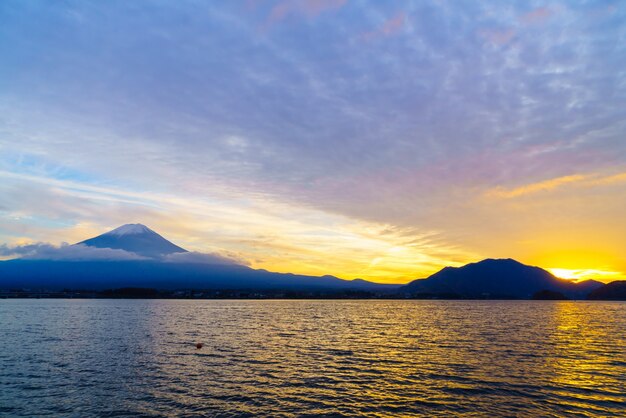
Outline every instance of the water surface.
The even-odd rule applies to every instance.
[[[249,415],[286,416],[316,415],[353,416],[494,416],[626,416],[626,303],[613,302],[489,301],[304,301],[69,300],[22,300],[0,300],[0,416],[157,416],[206,415],[233,416]],[[195,348],[196,341],[205,343],[201,351]]]

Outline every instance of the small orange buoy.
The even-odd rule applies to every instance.
[[[203,347],[203,343],[198,342],[195,346],[196,346],[196,349],[201,349]]]

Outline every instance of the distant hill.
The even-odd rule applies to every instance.
[[[603,285],[599,282],[589,281],[578,284],[558,278],[547,271],[538,267],[528,266],[512,259],[487,259],[476,263],[469,264],[462,267],[447,267],[425,279],[418,279],[402,287],[399,292],[407,295],[419,297],[419,296],[473,298],[509,298],[530,299],[535,294],[542,291],[559,292],[570,298],[585,298],[588,293]]]
[[[614,281],[596,289],[589,294],[588,299],[593,300],[626,300],[626,281]]]

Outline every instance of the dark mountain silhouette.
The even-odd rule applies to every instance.
[[[128,224],[94,238],[75,244],[74,249],[82,245],[104,249],[122,250],[128,253],[142,255],[145,259],[133,260],[128,258],[107,260],[97,259],[88,260],[48,259],[17,259],[0,262],[0,289],[22,288],[55,290],[64,289],[74,289],[97,290],[117,288],[192,289],[254,289],[321,290],[389,291],[397,289],[400,285],[384,285],[358,279],[350,281],[331,276],[318,277],[302,275],[274,273],[263,270],[256,270],[216,256],[192,253],[170,242],[142,224]]]
[[[425,279],[416,280],[404,286],[379,284],[359,279],[349,281],[330,276],[314,276],[276,273],[253,269],[217,255],[192,253],[172,243],[142,224],[128,224],[101,235],[57,250],[63,257],[42,256],[17,259],[0,262],[0,289],[62,290],[67,289],[99,290],[121,288],[146,288],[168,290],[176,289],[326,291],[361,291],[391,294],[407,297],[468,298],[511,298],[528,299],[535,295],[552,295],[557,292],[568,298],[583,299],[590,293],[599,298],[620,298],[622,288],[617,284],[599,289],[603,284],[590,280],[579,284],[557,278],[542,268],[528,266],[511,259],[489,259],[457,268],[447,267]]]
[[[141,224],[127,224],[113,230],[93,238],[81,242],[76,245],[82,244],[90,247],[119,249],[123,250],[147,257],[157,257],[169,254],[188,251],[170,242],[149,228]]]
[[[586,281],[575,282],[575,288],[578,292],[577,296],[588,295],[593,291],[604,286],[604,283],[598,281],[592,280],[584,280]]]
[[[282,289],[299,290],[343,290],[347,289],[381,291],[398,289],[398,285],[384,285],[361,280],[348,281],[331,276],[311,276],[275,273],[239,265],[164,262],[156,260],[106,261],[59,261],[18,259],[0,262],[0,288],[63,289],[77,289],[96,290],[126,287],[135,287],[165,289]]]
[[[626,300],[626,281],[614,281],[596,289],[589,294],[588,299],[593,300]]]
[[[416,280],[401,288],[402,293],[415,296],[425,295],[447,297],[476,298],[515,298],[528,299],[538,292],[543,291],[550,291],[559,292],[571,298],[583,298],[590,292],[603,284],[593,281],[588,281],[578,284],[558,278],[547,271],[538,267],[528,266],[512,259],[487,259],[480,262],[469,264],[459,268],[447,267],[425,279]]]

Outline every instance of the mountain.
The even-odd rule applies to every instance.
[[[254,269],[216,255],[192,253],[174,244],[146,226],[139,224],[127,224],[96,237],[65,247],[33,257],[0,261],[0,289],[60,290],[65,289],[100,290],[116,288],[150,288],[166,290],[194,289],[203,290],[277,290],[326,292],[361,291],[399,295],[403,297],[470,298],[506,298],[529,299],[533,296],[552,295],[557,292],[568,298],[581,299],[591,293],[599,298],[622,297],[619,285],[608,287],[591,280],[579,283],[563,280],[538,267],[528,266],[511,259],[489,259],[456,268],[447,267],[425,279],[416,280],[404,286],[379,284],[359,279],[350,281],[331,276],[314,276],[278,273]]]
[[[141,256],[149,257],[153,258],[174,253],[185,252],[188,251],[172,243],[160,235],[149,228],[141,224],[126,224],[106,233],[79,243],[77,245],[81,244],[92,247],[101,248],[119,249],[137,254]]]
[[[589,294],[588,299],[593,300],[626,300],[626,281],[615,281],[604,285],[596,289]]]
[[[217,256],[205,254],[192,253],[172,243],[142,224],[128,224],[96,237],[59,249],[71,255],[77,253],[81,254],[81,258],[26,258],[0,261],[0,289],[44,289],[49,290],[72,289],[97,290],[125,287],[147,287],[166,290],[185,289],[261,289],[311,291],[342,291],[347,290],[386,292],[397,289],[400,285],[384,285],[358,279],[350,281],[331,276],[313,276],[277,273],[254,269]],[[106,257],[111,254],[118,258],[106,259],[98,258],[85,259],[85,251],[88,247],[104,250]]]
[[[513,298],[528,299],[540,291],[548,291],[559,292],[571,298],[584,298],[587,294],[603,284],[598,282],[588,281],[578,284],[558,278],[547,271],[538,267],[528,266],[512,259],[488,259],[456,268],[452,267],[447,267],[425,279],[418,279],[402,287],[399,291],[406,295],[421,296],[472,298]]]
[[[584,280],[586,281],[575,282],[575,287],[579,292],[581,294],[588,295],[592,292],[604,286],[605,284],[601,282],[593,280]]]
[[[347,281],[331,276],[313,276],[277,273],[254,269],[240,265],[168,262],[156,260],[90,261],[59,261],[18,259],[0,262],[0,289],[39,289],[54,290],[67,289],[100,290],[113,288],[132,287],[153,288],[166,290],[189,289],[231,289],[320,291],[347,290],[372,291],[391,291],[397,289],[398,285],[386,285],[360,280]]]

